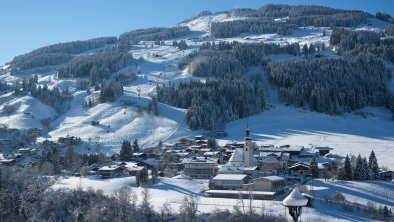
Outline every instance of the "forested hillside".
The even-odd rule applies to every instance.
[[[279,87],[279,97],[282,102],[293,105],[306,108],[314,111],[332,114],[339,114],[361,108],[367,106],[386,106],[389,102],[389,92],[387,88],[387,83],[391,78],[391,74],[387,71],[383,61],[372,56],[364,55],[346,59],[335,59],[327,58],[277,62],[269,63],[268,68],[269,75],[272,82]]]

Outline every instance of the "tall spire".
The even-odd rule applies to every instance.
[[[246,133],[245,137],[246,135],[245,140],[249,139],[248,140],[252,139],[250,137],[250,131],[248,125],[248,121],[247,124],[246,132],[245,135]]]

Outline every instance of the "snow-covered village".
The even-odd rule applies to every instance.
[[[339,4],[309,5],[303,1],[295,5],[245,2],[235,8],[221,0],[215,3],[189,1],[190,8],[200,6],[207,10],[181,17],[166,25],[156,20],[141,27],[121,30],[103,37],[95,33],[95,38],[79,37],[67,40],[54,36],[54,42],[46,42],[0,60],[0,221],[79,221],[187,221],[241,222],[269,221],[394,221],[394,31],[393,4],[382,1],[373,7],[364,7],[364,3],[350,8]],[[98,1],[96,11],[102,6],[115,20],[123,9]],[[163,6],[162,15],[174,14],[168,5]],[[68,9],[60,0],[56,6]],[[82,35],[85,29],[77,30],[76,36]],[[29,7],[44,7],[42,2]],[[105,14],[97,13],[97,20]],[[145,3],[135,9],[147,7]],[[41,19],[32,14],[31,19]]]

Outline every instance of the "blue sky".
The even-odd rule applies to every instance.
[[[24,0],[0,0],[0,7],[0,65],[10,61],[14,56],[28,52],[36,48],[51,44],[68,41],[79,40],[105,36],[117,36],[123,32],[138,28],[166,26],[173,25],[204,10],[215,12],[239,7],[258,8],[267,3],[282,3],[294,5],[300,4],[311,5],[322,5],[339,8],[364,10],[373,13],[377,11],[383,11],[394,15],[394,0],[274,0],[169,0],[165,1],[157,0],[58,0]]]

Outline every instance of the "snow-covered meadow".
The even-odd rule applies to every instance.
[[[334,205],[327,204],[324,199],[326,196],[331,197],[335,191],[342,192],[349,204],[357,203],[365,206],[368,201],[377,205],[383,205],[394,206],[394,184],[381,181],[353,182],[315,180],[313,184],[316,208],[303,208],[302,221],[371,221],[365,215],[363,207],[360,212],[348,212],[341,207]],[[148,188],[151,198],[151,202],[155,210],[159,210],[165,202],[170,203],[173,210],[177,211],[184,196],[196,196],[198,200],[198,209],[200,213],[209,213],[216,209],[226,209],[231,210],[239,203],[239,199],[223,198],[213,198],[204,196],[204,191],[208,189],[208,180],[202,180],[175,179],[167,178],[159,178],[159,183],[152,185]],[[70,189],[75,189],[79,188],[86,189],[90,187],[97,190],[101,190],[106,194],[110,195],[123,186],[127,186],[141,198],[141,193],[144,188],[135,186],[135,177],[123,177],[108,179],[101,179],[94,177],[83,178],[77,177],[61,178],[53,187],[55,189],[63,188]],[[261,212],[279,215],[283,215],[290,219],[287,214],[286,209],[281,203],[282,197],[277,200],[253,200],[252,206],[256,211]],[[307,190],[311,185],[311,183],[306,184]],[[246,202],[250,200],[243,200]]]

